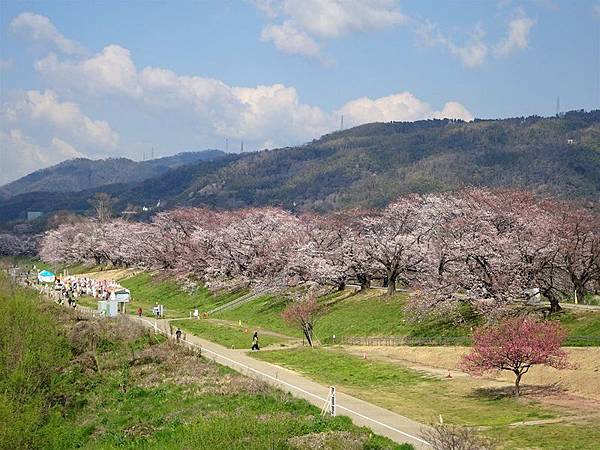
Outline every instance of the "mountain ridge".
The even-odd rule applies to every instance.
[[[118,198],[116,210],[121,211],[128,205],[140,206],[161,203],[161,208],[180,206],[203,206],[215,208],[234,208],[252,206],[278,206],[294,211],[326,211],[353,207],[366,208],[383,206],[401,195],[412,192],[424,193],[455,190],[470,186],[523,188],[539,194],[571,199],[594,200],[600,198],[600,111],[573,111],[560,116],[543,118],[538,116],[504,119],[475,120],[471,122],[443,119],[409,122],[372,123],[328,134],[302,145],[242,154],[228,154],[214,161],[206,161],[175,168],[163,174],[137,182],[109,185],[101,189]],[[27,210],[47,212],[65,209],[81,213],[90,208],[86,201],[99,189],[91,189],[59,197],[48,193],[48,197],[25,194],[0,202],[0,216],[6,221],[22,219]]]
[[[171,169],[200,161],[213,160],[226,154],[219,150],[210,149],[196,152],[182,152],[175,155],[143,161],[135,161],[124,157],[106,158],[102,159],[76,158],[63,161],[53,166],[35,171],[0,187],[0,193],[5,199],[16,195],[32,192],[63,192],[80,191],[92,188],[96,188],[121,182],[125,179],[130,182],[140,181],[160,175]]]

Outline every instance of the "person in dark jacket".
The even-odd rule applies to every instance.
[[[255,331],[253,337],[252,341],[252,345],[251,349],[252,351],[256,351],[260,350],[258,343],[258,333],[256,332]]]

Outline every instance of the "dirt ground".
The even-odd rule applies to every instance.
[[[344,350],[353,354],[395,363],[442,377],[447,377],[449,369],[453,378],[467,378],[472,380],[475,385],[486,386],[495,385],[499,387],[503,385],[510,387],[514,381],[513,374],[505,371],[494,373],[483,378],[472,377],[462,372],[458,368],[460,358],[470,350],[465,347],[382,347],[360,346],[344,346]],[[586,406],[588,400],[600,409],[600,348],[594,347],[566,348],[571,361],[577,365],[577,370],[558,370],[550,367],[540,366],[533,367],[523,378],[523,385],[551,386],[555,392],[563,392],[559,397],[566,401],[571,397],[575,397],[574,401],[581,401],[581,407]]]

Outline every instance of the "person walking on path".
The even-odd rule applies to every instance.
[[[176,336],[176,342],[179,343],[180,343],[182,332],[180,328],[178,327],[175,334]]]
[[[256,351],[260,350],[258,343],[258,333],[256,332],[254,332],[251,349],[252,351]]]
[[[142,315],[142,308],[140,307],[137,308],[137,313],[138,317],[141,317]]]

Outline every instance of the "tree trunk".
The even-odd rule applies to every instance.
[[[360,284],[360,287],[361,291],[366,290],[370,288],[370,277],[366,274],[361,274],[357,276],[357,278]]]
[[[555,313],[556,313],[562,310],[562,308],[559,303],[559,300],[556,295],[554,295],[553,291],[549,289],[544,289],[544,290],[540,292],[549,300],[550,304],[550,314]]]
[[[341,281],[338,283],[337,290],[339,291],[343,291],[345,289],[346,283],[345,281]]]
[[[562,310],[562,308],[559,303],[558,299],[554,298],[555,297],[551,297],[549,298],[550,304],[550,314],[555,313],[556,313]]]
[[[515,372],[516,376],[515,383],[515,388],[514,393],[515,397],[519,397],[520,393],[520,383],[522,375],[521,373]]]
[[[313,346],[312,327],[313,326],[309,323],[306,323],[303,327],[303,331],[308,343],[312,348]]]
[[[396,286],[397,274],[393,273],[389,274],[388,273],[388,278],[387,295],[391,296],[395,294],[396,290]]]
[[[574,280],[575,291],[578,301],[578,302],[583,303],[584,301],[585,295],[587,294],[587,290],[585,286],[585,284],[578,280]]]

